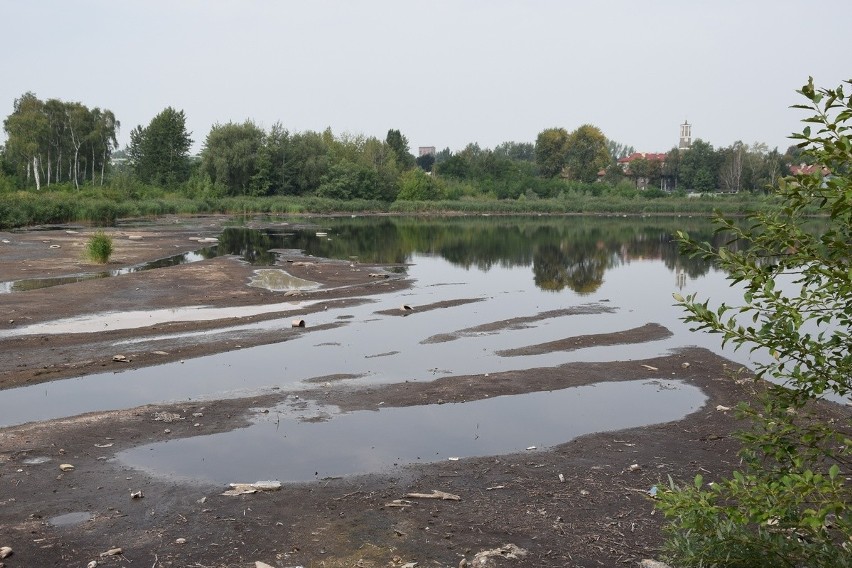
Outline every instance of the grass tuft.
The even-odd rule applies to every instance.
[[[86,247],[86,254],[89,259],[100,264],[104,264],[108,262],[113,250],[113,238],[102,231],[98,231],[89,238]]]

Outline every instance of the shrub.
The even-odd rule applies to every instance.
[[[829,176],[820,171],[782,181],[777,191],[781,204],[775,210],[752,215],[742,226],[719,216],[719,230],[734,235],[728,246],[717,249],[678,235],[687,252],[712,260],[728,272],[730,282],[745,284],[742,305],[712,307],[693,296],[675,298],[687,310],[686,320],[700,330],[721,334],[722,342],[767,353],[766,362],[756,364],[756,379],[767,379],[759,408],[740,405],[740,414],[749,420],[750,428],[737,434],[742,444],[740,470],[706,487],[700,475],[684,487],[674,483],[660,497],[659,507],[668,519],[666,551],[678,567],[772,567],[847,568],[852,566],[852,488],[849,483],[852,443],[848,414],[833,420],[827,410],[814,412],[814,402],[828,394],[844,401],[852,394],[852,270],[852,126],[852,95],[841,88],[817,91],[811,81],[799,91],[810,103],[796,106],[812,111],[802,134],[793,135],[812,162],[826,167]],[[808,214],[815,209],[826,215],[825,226],[815,233],[806,224]],[[795,289],[786,292],[775,283],[791,279]]]

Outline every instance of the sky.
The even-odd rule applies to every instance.
[[[278,121],[291,132],[321,130],[385,138],[388,129],[400,129],[415,154],[419,145],[460,150],[473,141],[488,149],[506,141],[533,142],[542,129],[594,124],[610,139],[644,152],[664,152],[677,144],[681,122],[693,124],[692,134],[720,148],[739,140],[787,149],[804,113],[788,107],[803,100],[795,93],[812,75],[817,86],[834,87],[852,76],[847,39],[852,22],[852,3],[847,0],[585,0],[306,0],[299,2],[284,0],[0,0],[0,118],[11,114],[14,100],[30,90],[43,100],[54,98],[112,110],[121,124],[119,143],[124,148],[135,125],[145,125],[167,106],[184,111],[197,153],[213,125],[250,120],[267,129]]]

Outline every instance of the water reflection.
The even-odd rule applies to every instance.
[[[220,483],[274,479],[285,481],[307,481],[318,478],[380,471],[396,466],[462,457],[503,454],[556,445],[585,434],[678,420],[700,408],[707,399],[699,388],[678,381],[658,380],[638,380],[612,383],[602,383],[553,391],[499,397],[471,402],[352,412],[321,421],[306,421],[272,411],[266,420],[250,427],[220,434],[187,438],[138,447],[117,454],[122,463],[157,474],[204,480]]]
[[[730,304],[743,294],[703,260],[681,257],[671,235],[678,228],[706,241],[721,243],[710,222],[693,219],[522,218],[506,217],[439,219],[347,218],[322,219],[323,226],[298,231],[288,222],[259,231],[233,227],[222,232],[220,243],[203,254],[240,254],[242,258],[271,259],[276,249],[301,249],[313,255],[362,261],[402,262],[413,283],[411,288],[372,297],[373,303],[312,313],[309,326],[316,331],[282,345],[260,346],[172,364],[123,372],[120,382],[110,373],[0,392],[0,424],[68,415],[87,411],[206,396],[273,385],[291,388],[305,378],[342,373],[364,375],[363,383],[429,379],[436,369],[455,374],[493,372],[578,361],[646,358],[679,347],[698,344],[718,352],[718,337],[689,333],[681,310],[673,306],[671,295],[677,286]],[[0,339],[30,333],[98,332],[125,327],[147,327],[162,322],[220,318],[307,307],[310,303],[288,304],[283,297],[262,305],[212,309],[187,306],[170,310],[88,314],[72,320],[47,322],[0,331]],[[649,344],[594,348],[535,356],[532,361],[510,362],[493,354],[497,351],[558,340],[575,335],[615,332],[651,323],[658,323],[673,331],[673,337]],[[610,301],[612,314],[571,316],[569,321],[542,322],[496,334],[476,334],[458,342],[424,343],[427,338],[533,314],[581,306],[593,301]],[[400,305],[424,306],[463,299],[478,299],[472,303],[404,318],[381,316],[382,308],[397,310]],[[237,321],[223,333],[262,333],[267,329],[291,328],[289,317],[250,324]],[[168,343],[194,334],[158,335],[139,336],[140,349],[169,351]],[[724,353],[735,360],[747,364],[749,354]],[[193,332],[207,336],[214,331]]]
[[[660,260],[673,271],[695,278],[705,275],[712,267],[703,259],[682,257],[672,235],[676,230],[687,230],[692,237],[718,246],[727,242],[724,234],[716,233],[706,220],[669,218],[651,219],[629,219],[574,217],[534,218],[526,217],[465,217],[443,219],[381,218],[338,218],[324,221],[330,239],[316,237],[313,231],[296,231],[291,236],[287,247],[301,249],[310,255],[343,259],[355,257],[364,262],[404,263],[415,253],[437,255],[458,266],[488,270],[494,266],[510,267],[531,266],[535,284],[539,289],[557,292],[566,288],[581,295],[591,294],[599,289],[607,271],[635,260]]]
[[[557,292],[568,289],[582,295],[595,293],[603,282],[607,271],[634,260],[661,260],[669,269],[694,279],[704,275],[712,268],[705,260],[681,256],[672,235],[677,230],[687,230],[692,237],[718,246],[726,243],[727,236],[714,232],[708,221],[695,219],[629,219],[574,217],[534,218],[526,217],[471,217],[439,219],[393,218],[346,218],[325,219],[319,236],[316,228],[295,230],[288,225],[284,228],[252,229],[241,227],[227,227],[220,234],[216,245],[150,262],[108,271],[0,283],[0,293],[22,291],[178,265],[226,255],[234,255],[255,266],[272,266],[279,260],[276,251],[293,248],[312,256],[341,259],[356,259],[362,263],[405,264],[416,253],[439,256],[458,266],[488,270],[494,266],[511,267],[532,266],[534,283],[539,289]]]
[[[277,257],[272,249],[285,247],[290,234],[284,233],[279,233],[269,230],[259,230],[240,227],[230,227],[223,230],[220,236],[217,251],[218,255],[237,255],[243,260],[253,265],[262,265],[266,266],[275,264]]]

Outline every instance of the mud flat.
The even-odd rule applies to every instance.
[[[640,559],[656,557],[661,522],[648,491],[672,478],[687,481],[700,472],[708,482],[736,466],[737,443],[729,435],[738,425],[731,411],[717,410],[751,398],[757,386],[730,362],[702,348],[682,348],[642,358],[620,358],[620,349],[658,342],[670,332],[653,321],[644,326],[593,333],[578,331],[545,341],[504,346],[501,357],[514,366],[507,370],[457,374],[438,361],[432,376],[370,382],[365,373],[318,373],[296,388],[251,389],[241,393],[88,412],[47,420],[19,421],[0,430],[0,545],[13,548],[4,566],[117,566],[129,563],[140,566],[310,566],[349,567],[456,566],[482,552],[500,550],[499,566],[635,566]],[[386,306],[382,299],[409,290],[413,282],[382,267],[305,256],[283,251],[275,267],[320,286],[292,293],[249,286],[255,268],[231,256],[0,296],[0,397],[19,388],[46,388],[70,378],[115,371],[114,382],[136,388],[131,371],[163,369],[206,356],[316,339],[313,347],[338,358],[343,340],[324,337],[355,323],[349,313],[359,309],[409,326],[439,316],[445,329],[439,334],[423,334],[424,348],[462,343],[563,317],[611,317],[611,308],[590,303],[574,313],[549,311],[470,326],[454,315],[481,303],[473,294],[404,309]],[[424,457],[422,463],[403,461],[375,472],[290,481],[238,495],[222,495],[231,487],[214,476],[177,475],[131,465],[127,456],[137,448],[161,448],[246,430],[260,423],[273,429],[278,412],[291,411],[306,421],[409,409],[465,408],[499,398],[635,382],[664,397],[668,389],[700,389],[701,399],[684,415],[617,430],[587,433],[544,447],[529,446],[490,455]],[[0,272],[5,280],[33,279],[96,271],[79,256],[87,228],[0,234],[11,243],[0,247]],[[197,238],[215,238],[227,219],[214,217],[175,222],[163,221],[133,231],[117,229],[113,267],[130,266],[197,249]],[[540,366],[534,357],[595,347],[608,349],[609,359]],[[132,314],[162,309],[189,310],[201,306],[211,318],[174,319],[147,325]],[[368,369],[407,355],[379,345],[363,359]],[[75,329],[94,314],[114,314],[99,331]],[[848,421],[848,409],[826,404],[822,410]],[[226,444],[216,451],[224,461],[239,452]],[[410,437],[410,445],[424,444],[424,431]],[[294,318],[308,321],[305,328],[288,325]],[[40,327],[60,320],[66,328]],[[115,330],[108,324],[120,321],[131,322]],[[264,479],[242,478],[231,481],[253,483]]]

